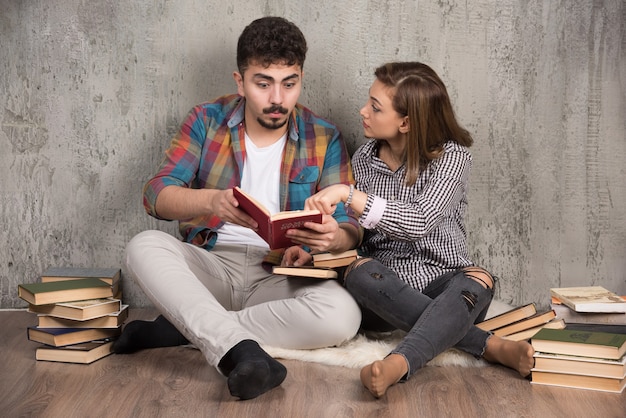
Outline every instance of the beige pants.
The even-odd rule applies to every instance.
[[[127,267],[145,293],[159,311],[184,334],[186,338],[202,351],[210,364],[216,366],[227,351],[243,339],[251,339],[266,345],[294,349],[311,349],[341,344],[355,335],[360,324],[361,316],[358,306],[345,289],[335,281],[303,278],[291,278],[267,273],[261,266],[261,261],[267,250],[256,246],[219,245],[210,251],[185,243],[162,231],[145,231],[134,237],[127,246]]]

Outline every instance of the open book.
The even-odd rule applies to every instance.
[[[311,222],[322,223],[322,213],[318,210],[300,210],[279,212],[273,215],[258,201],[238,187],[235,187],[232,192],[239,203],[239,208],[255,219],[259,226],[256,232],[262,238],[269,244],[270,249],[286,248],[294,244],[285,234],[288,229],[304,229],[304,222]]]

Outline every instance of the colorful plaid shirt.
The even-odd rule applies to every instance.
[[[215,101],[198,105],[191,110],[172,141],[158,172],[144,187],[143,202],[147,213],[156,218],[161,219],[156,212],[155,205],[158,194],[165,186],[173,185],[198,189],[202,188],[223,190],[240,185],[244,161],[246,157],[244,109],[245,99],[237,95],[222,96]],[[349,155],[338,128],[301,105],[297,105],[289,119],[288,136],[281,166],[279,195],[281,210],[303,210],[306,198],[329,185],[340,183],[347,184],[354,183]],[[179,221],[179,229],[184,241],[199,245],[209,250],[214,246],[219,229],[224,222],[212,214],[200,217]],[[347,222],[358,228],[357,221],[347,215],[342,205],[338,205],[334,217],[339,224]]]

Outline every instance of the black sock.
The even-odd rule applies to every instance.
[[[239,343],[229,350],[221,360],[218,366],[228,377],[228,385],[231,395],[239,398],[243,400],[254,398],[281,384],[285,378],[287,373],[286,369],[282,364],[271,357],[253,340],[244,340]]]
[[[127,354],[135,352],[142,349],[150,348],[167,347],[187,344],[190,342],[164,317],[160,314],[155,321],[149,321],[135,320],[126,325],[123,330],[121,335],[117,338],[113,345],[113,351],[118,354]]]

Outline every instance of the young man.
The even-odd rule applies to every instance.
[[[272,212],[303,209],[305,199],[328,185],[353,183],[348,153],[338,129],[297,103],[301,91],[304,62],[307,48],[304,36],[293,23],[278,17],[257,19],[244,29],[238,41],[237,54],[238,72],[233,73],[238,93],[196,106],[189,114],[174,138],[157,173],[144,187],[144,207],[154,218],[179,221],[182,241],[160,231],[146,231],[133,238],[127,247],[127,264],[129,271],[163,316],[153,322],[137,321],[129,323],[113,349],[119,353],[132,352],[142,348],[175,345],[189,341],[202,351],[207,360],[226,376],[231,395],[243,399],[251,399],[279,385],[287,375],[285,367],[266,353],[258,344],[305,349],[336,345],[354,337],[361,319],[359,308],[350,296],[337,282],[272,275],[263,265],[272,255],[267,245],[255,232],[256,222],[239,209],[231,188],[239,186],[264,204]],[[288,231],[294,242],[317,251],[338,251],[353,248],[358,242],[358,224],[347,215],[343,207],[338,207],[333,216],[325,216],[322,224],[308,223],[307,229]]]

